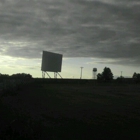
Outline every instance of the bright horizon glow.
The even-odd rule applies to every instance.
[[[134,72],[139,73],[139,67],[126,66],[114,64],[108,64],[109,60],[105,63],[105,60],[104,63],[99,63],[100,59],[90,58],[63,58],[62,63],[62,69],[61,73],[60,73],[63,78],[78,79],[80,79],[81,69],[81,67],[83,67],[82,72],[82,79],[92,79],[93,77],[93,68],[97,68],[97,73],[102,73],[102,72],[105,67],[109,67],[111,70],[114,76],[114,78],[119,77],[121,74],[121,70],[122,72],[122,76],[127,77],[132,77],[132,76]],[[0,56],[1,70],[0,74],[6,74],[10,75],[18,73],[27,73],[31,74],[34,78],[40,78],[42,77],[42,73],[40,69],[41,67],[41,59],[29,59],[17,58],[6,56]],[[48,72],[49,74],[52,78],[54,77],[54,73],[52,72]],[[47,79],[47,74],[46,77]],[[59,76],[58,77],[59,79]]]

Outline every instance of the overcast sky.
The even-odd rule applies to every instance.
[[[1,0],[0,3],[0,57],[4,59],[0,62],[3,63],[10,60],[5,58],[13,58],[15,65],[18,59],[31,60],[36,60],[38,61],[41,57],[42,50],[44,50],[63,54],[63,58],[85,57],[90,58],[91,61],[86,63],[92,63],[93,59],[98,59],[98,63],[103,64],[103,63],[139,67],[140,61],[140,0]]]

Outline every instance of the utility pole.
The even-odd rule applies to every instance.
[[[122,76],[122,70],[121,72],[121,78]]]
[[[82,71],[83,67],[81,67],[81,74],[80,79],[82,79]]]

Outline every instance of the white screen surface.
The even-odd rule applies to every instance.
[[[46,51],[43,51],[42,58],[42,63],[41,70],[44,71],[57,72],[61,72],[62,60],[62,55],[60,54],[58,54]]]

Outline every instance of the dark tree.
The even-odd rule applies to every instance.
[[[103,73],[102,71],[102,75],[105,81],[109,81],[113,79],[113,75],[110,68],[105,67]]]
[[[101,75],[100,72],[97,76],[97,79],[100,80],[105,81],[109,81],[113,80],[113,73],[112,73],[110,68],[105,67]]]
[[[28,78],[32,78],[32,75],[24,73],[19,73],[11,75],[12,78],[23,79]]]
[[[2,82],[4,80],[9,78],[10,76],[7,74],[1,74],[0,72],[0,82]]]
[[[102,74],[98,73],[97,76],[97,80],[102,81],[103,79],[103,78]]]
[[[135,71],[132,77],[133,78],[137,78],[137,73]]]
[[[139,83],[140,81],[140,74],[135,72],[132,77],[136,83]]]

